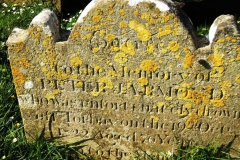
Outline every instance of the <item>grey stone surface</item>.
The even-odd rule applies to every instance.
[[[149,153],[159,150],[171,151],[181,145],[207,144],[211,142],[216,142],[220,145],[227,145],[232,144],[233,149],[240,150],[240,141],[239,137],[240,125],[240,97],[239,93],[240,81],[239,61],[240,57],[240,40],[237,29],[228,24],[233,22],[219,23],[209,46],[200,48],[196,37],[188,18],[171,1],[141,0],[137,1],[129,0],[98,0],[90,3],[79,18],[67,41],[57,42],[59,36],[56,18],[51,11],[45,10],[37,17],[44,17],[32,22],[28,30],[16,30],[9,38],[8,43],[9,57],[23,120],[27,137],[30,141],[44,130],[46,137],[69,143],[87,139],[93,139],[86,142],[85,153],[98,157],[114,159],[128,159],[138,150],[143,150]]]

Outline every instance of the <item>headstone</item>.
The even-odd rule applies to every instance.
[[[239,136],[240,128],[240,96],[239,92],[240,86],[240,37],[230,15],[219,17],[213,25],[210,35],[212,36],[210,45],[202,48],[198,48],[197,39],[188,18],[175,4],[168,0],[93,0],[83,11],[71,33],[67,41],[59,42],[58,21],[54,13],[48,10],[44,10],[32,20],[28,30],[15,29],[9,38],[7,43],[13,76],[26,134],[30,141],[42,132],[47,137],[68,143],[86,140],[83,150],[90,155],[113,159],[128,159],[133,156],[135,151],[142,150],[149,154],[157,150],[162,151],[174,150],[180,145],[185,146],[199,144],[205,145],[212,142],[226,146],[231,144],[231,148],[240,151],[240,140]]]

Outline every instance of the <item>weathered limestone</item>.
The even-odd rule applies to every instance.
[[[75,142],[85,139],[94,138],[86,142],[85,152],[94,156],[113,159],[119,158],[128,159],[138,149],[151,153],[156,149],[165,151],[174,149],[179,145],[207,144],[211,142],[217,142],[221,145],[227,145],[231,143],[234,150],[240,150],[240,140],[239,136],[240,126],[240,97],[239,93],[240,85],[240,73],[239,69],[240,61],[240,38],[236,28],[232,23],[225,20],[216,24],[215,29],[210,32],[213,37],[209,46],[202,48],[198,48],[196,37],[188,18],[171,1],[143,0],[94,0],[86,7],[75,26],[67,41],[59,42],[58,23],[55,15],[50,10],[43,10],[32,22],[28,30],[15,29],[8,39],[9,57],[26,133],[30,141],[44,130],[46,137],[57,138],[64,142]]]

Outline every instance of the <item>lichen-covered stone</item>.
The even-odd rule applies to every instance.
[[[139,149],[152,153],[157,149],[166,151],[181,145],[207,144],[211,142],[216,142],[220,145],[227,145],[231,143],[233,149],[240,150],[240,140],[238,136],[240,128],[240,96],[238,92],[240,87],[240,74],[239,70],[240,50],[240,39],[236,29],[232,22],[224,21],[217,24],[208,47],[198,48],[197,39],[188,18],[169,0],[158,1],[154,0],[94,0],[88,5],[79,18],[67,41],[59,42],[58,23],[55,17],[51,11],[45,10],[33,20],[28,30],[15,29],[8,40],[9,54],[14,81],[27,136],[29,141],[44,130],[46,137],[69,143],[91,138],[94,138],[86,142],[87,146],[83,148],[86,153],[98,157],[116,159],[128,159]]]

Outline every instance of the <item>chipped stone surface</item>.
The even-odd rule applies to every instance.
[[[94,138],[86,142],[87,146],[83,150],[88,154],[98,157],[114,159],[127,159],[140,149],[152,154],[154,149],[165,150],[171,150],[179,145],[207,144],[211,142],[217,142],[221,145],[227,145],[231,143],[234,150],[240,150],[240,141],[239,137],[240,125],[240,97],[239,93],[240,85],[240,73],[239,69],[240,61],[240,38],[235,27],[227,22],[218,24],[210,45],[203,48],[198,48],[197,39],[188,18],[170,1],[141,0],[133,6],[128,4],[134,0],[97,0],[92,2],[83,13],[76,24],[67,41],[56,43],[58,26],[49,24],[57,24],[53,15],[47,13],[44,21],[50,23],[35,23],[26,31],[18,30],[9,37],[8,43],[9,57],[27,138],[31,140],[44,129],[46,137],[55,138],[63,142],[75,142],[84,139]],[[155,5],[158,2],[167,6],[170,10],[163,10]],[[46,32],[46,28],[52,31],[57,32]],[[46,10],[42,12],[51,13]]]

